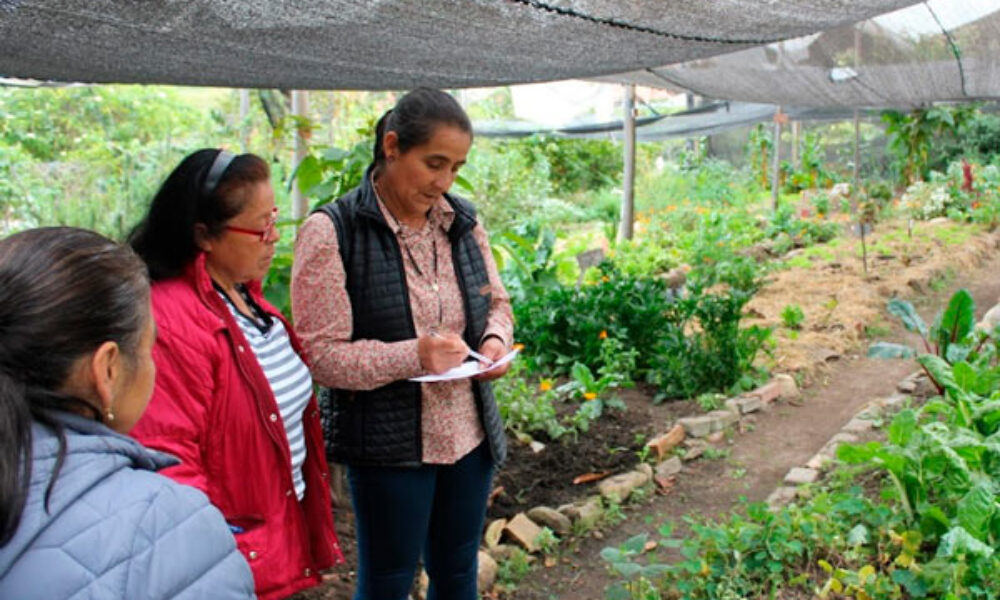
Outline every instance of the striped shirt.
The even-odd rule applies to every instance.
[[[238,310],[225,294],[219,291],[251,347],[269,383],[276,400],[285,430],[291,455],[291,472],[295,491],[299,500],[303,498],[306,486],[301,469],[306,456],[303,422],[303,414],[312,396],[313,382],[307,367],[292,347],[288,333],[280,320],[266,316],[266,322],[252,319]],[[248,300],[252,309],[258,308]]]

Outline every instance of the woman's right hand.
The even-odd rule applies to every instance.
[[[421,366],[429,372],[435,374],[439,374],[460,365],[468,355],[469,349],[463,339],[457,334],[429,334],[418,337],[418,355]]]

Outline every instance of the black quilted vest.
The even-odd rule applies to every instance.
[[[318,209],[332,219],[336,229],[353,315],[353,339],[374,339],[390,342],[416,338],[401,251],[396,238],[379,209],[371,183],[369,170],[360,186],[339,199]],[[321,390],[320,403],[323,414],[328,456],[330,460],[351,465],[420,466],[422,456],[420,384],[403,380],[369,391],[356,391],[325,388]],[[476,223],[475,209],[466,201],[456,196],[444,195],[455,211],[455,218],[449,232],[455,272],[463,294],[466,319],[465,341],[472,348],[479,347],[486,325],[492,294],[480,292],[488,289],[489,281],[483,257],[472,233]],[[495,462],[499,465],[505,460],[507,448],[503,425],[490,383],[470,380],[481,421]]]

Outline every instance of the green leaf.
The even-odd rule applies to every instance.
[[[917,362],[925,368],[935,382],[942,387],[950,392],[960,392],[961,390],[956,383],[952,371],[952,367],[943,359],[937,356],[928,354],[917,357]]]
[[[876,441],[865,444],[841,444],[837,449],[836,454],[838,459],[848,464],[859,464],[869,462],[881,448],[881,444]]]
[[[943,536],[937,550],[937,557],[949,558],[964,554],[988,558],[993,555],[994,549],[980,541],[974,537],[962,527],[954,527]]]
[[[917,356],[917,352],[908,346],[900,344],[887,342],[877,342],[869,346],[867,357],[871,358],[890,359],[901,358],[911,358]]]
[[[894,418],[889,428],[888,436],[890,442],[898,446],[906,446],[912,437],[917,427],[917,414],[911,409],[906,409],[899,412]]]
[[[613,547],[605,547],[600,553],[601,558],[606,561],[611,563],[620,562],[626,560],[625,554],[617,548]]]
[[[641,568],[641,575],[647,579],[654,580],[666,574],[669,570],[669,566],[662,564],[651,564]]]
[[[954,294],[941,318],[940,329],[935,333],[939,346],[939,352],[944,355],[949,345],[963,340],[972,330],[975,324],[975,303],[970,292],[965,289],[960,289]]]
[[[622,545],[622,549],[627,553],[635,555],[641,554],[648,539],[648,534],[643,533],[632,537],[625,541]]]
[[[989,489],[984,483],[980,483],[971,489],[957,504],[957,511],[959,524],[972,535],[981,541],[987,541],[990,522],[996,512],[996,504]]]
[[[953,364],[952,370],[955,381],[957,385],[966,391],[974,392],[977,387],[979,376],[977,372],[966,362],[962,361]]]
[[[623,562],[619,563],[613,563],[612,568],[625,578],[630,578],[641,572],[643,566],[630,562]]]
[[[322,170],[316,157],[312,155],[307,155],[299,164],[294,171],[289,179],[289,190],[293,182],[297,181],[299,188],[305,194],[309,194],[312,188],[319,184],[322,180]]]
[[[947,345],[943,354],[945,359],[952,364],[967,360],[973,349],[965,344],[956,343],[952,343]]]
[[[632,600],[632,596],[622,583],[616,583],[607,588],[605,595],[605,600]]]
[[[454,182],[460,187],[467,192],[471,193],[475,191],[474,185],[465,177],[459,174],[456,174]]]
[[[910,331],[919,333],[922,337],[926,338],[928,334],[928,329],[926,324],[916,311],[910,302],[896,298],[888,302],[887,308],[889,313],[900,318],[906,328]]]

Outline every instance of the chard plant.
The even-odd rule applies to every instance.
[[[891,299],[888,304],[888,311],[899,319],[906,329],[919,335],[923,346],[919,351],[907,345],[887,342],[878,342],[869,347],[868,356],[876,358],[909,358],[924,355],[918,360],[940,394],[945,391],[945,382],[940,379],[946,375],[946,369],[941,368],[941,364],[958,366],[959,377],[969,377],[969,367],[985,367],[985,373],[991,373],[990,365],[995,366],[997,358],[996,345],[1000,337],[1000,331],[990,333],[975,327],[975,303],[969,290],[960,289],[953,295],[944,311],[940,313],[929,328],[910,302],[899,299]],[[993,376],[987,374],[982,376],[988,378]]]

